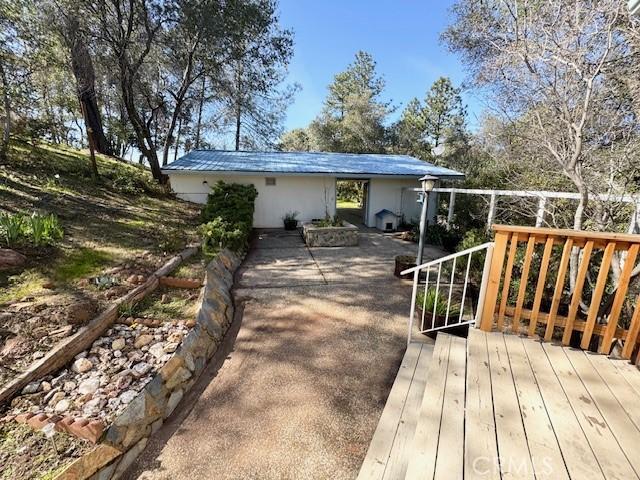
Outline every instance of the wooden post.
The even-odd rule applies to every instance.
[[[508,232],[497,232],[495,235],[495,243],[487,282],[486,291],[483,301],[483,307],[482,316],[480,322],[480,328],[485,331],[490,331],[492,327],[502,272],[503,265],[510,233]]]
[[[545,209],[546,205],[546,197],[541,197],[539,200],[538,204],[538,208],[536,216],[536,222],[535,226],[537,227],[541,227],[544,221],[544,219],[546,211]]]
[[[456,193],[452,191],[450,194],[449,205],[448,204],[447,226],[447,230],[450,230],[451,226],[453,222]]]
[[[496,201],[496,194],[492,192],[490,199],[489,211],[487,221],[487,228],[486,226],[487,231],[490,231],[494,220],[495,215]]]

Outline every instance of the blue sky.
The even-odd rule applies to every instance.
[[[287,130],[308,125],[321,109],[329,85],[335,74],[345,69],[359,49],[371,53],[377,62],[378,71],[386,81],[385,97],[399,107],[398,112],[413,97],[423,98],[430,85],[440,76],[449,76],[457,87],[465,80],[464,68],[456,55],[449,53],[439,40],[439,36],[449,22],[448,9],[452,2],[448,0],[439,1],[427,0],[280,0],[279,8],[281,25],[294,31],[294,57],[290,65],[288,83],[298,82],[302,87],[289,109],[285,125]],[[471,92],[465,92],[463,98],[469,109],[469,124],[473,128],[482,109],[481,101]]]

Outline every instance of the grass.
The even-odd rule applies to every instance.
[[[41,272],[31,269],[16,275],[9,276],[4,279],[5,288],[0,289],[0,304],[8,303],[8,302],[22,299],[40,291],[44,282],[47,280],[46,276]]]
[[[338,208],[342,208],[355,209],[361,208],[359,202],[355,201],[338,199],[336,203],[336,207]]]
[[[100,249],[83,247],[73,250],[69,255],[63,257],[54,271],[54,279],[59,282],[68,282],[99,273],[104,266],[108,265],[114,261],[114,256],[110,253]]]
[[[183,290],[173,290],[160,288],[132,307],[130,311],[121,313],[126,316],[150,318],[162,320],[175,320],[191,318],[195,316],[196,303],[191,297],[195,291]],[[163,302],[163,295],[165,298]]]

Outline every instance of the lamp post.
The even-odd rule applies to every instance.
[[[424,238],[426,230],[426,220],[429,194],[433,189],[438,178],[429,175],[425,175],[419,179],[423,193],[423,197],[420,221],[419,241],[417,257],[416,258],[416,265],[422,264],[424,242]]]

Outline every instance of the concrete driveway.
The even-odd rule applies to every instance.
[[[211,364],[180,408],[153,438],[137,463],[127,474],[127,478],[154,479],[349,479],[355,478],[381,413],[404,350],[406,338],[406,317],[409,309],[410,283],[393,277],[394,255],[415,253],[415,245],[375,233],[362,233],[359,247],[329,248],[307,248],[298,234],[281,231],[264,231],[257,236],[252,249],[238,274],[235,298],[245,311],[236,327],[237,337],[233,343],[233,331],[227,340],[227,352]],[[426,252],[426,258],[435,258],[443,253],[432,248]]]

